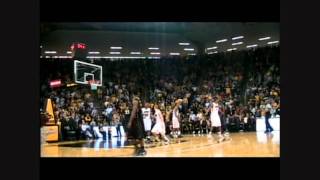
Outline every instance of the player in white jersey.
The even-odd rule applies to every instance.
[[[144,127],[145,131],[147,135],[147,141],[150,142],[151,128],[152,123],[151,116],[151,109],[148,103],[145,103],[144,107],[141,109],[143,117]]]
[[[218,100],[219,99],[215,98],[211,105],[210,110],[210,117],[211,125],[210,136],[214,129],[215,129],[217,133],[218,137],[218,142],[220,142],[224,140],[224,138],[221,133],[222,131],[221,124],[221,120],[219,114],[219,107]]]
[[[165,136],[166,130],[164,119],[162,113],[158,107],[158,106],[156,103],[154,106],[154,116],[156,121],[154,126],[153,127],[151,131],[154,136],[155,136],[157,142],[158,140],[159,142],[158,136],[159,136],[164,140],[167,142],[170,140]]]
[[[172,129],[173,137],[175,137],[175,138],[179,136],[180,130],[180,118],[179,107],[182,102],[182,99],[178,99],[175,103],[175,104],[172,114]]]

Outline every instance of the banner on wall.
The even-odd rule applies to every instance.
[[[50,81],[50,87],[52,88],[61,87],[62,84],[60,79],[56,80],[54,80]]]
[[[47,142],[54,141],[58,141],[58,126],[54,125],[55,126],[43,126],[42,129],[42,136],[45,136],[41,138],[45,139],[43,140]]]

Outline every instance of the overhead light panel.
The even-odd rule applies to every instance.
[[[238,49],[236,48],[230,48],[232,49],[227,49],[227,51],[233,51]]]
[[[93,52],[88,52],[88,54],[100,54],[100,52],[94,51],[95,52],[91,51]]]
[[[67,54],[71,54],[72,52],[71,51],[67,51]]]
[[[233,47],[235,45],[240,45],[244,43],[242,42],[238,42],[236,43],[232,43]]]
[[[213,51],[215,52],[209,52],[206,54],[215,54],[219,52],[217,51]]]
[[[95,59],[102,58],[101,56],[87,56],[87,58],[91,58]]]
[[[217,46],[213,46],[215,47],[210,47],[206,49],[209,50],[217,49]]]
[[[244,38],[244,36],[236,36],[238,37],[233,37],[232,40],[235,40]]]
[[[272,41],[270,42],[266,43],[268,44],[275,44],[280,42],[278,41]]]
[[[109,54],[122,54],[119,52],[109,52]]]
[[[122,49],[122,47],[110,47],[110,49]]]
[[[152,50],[159,50],[159,48],[157,47],[150,47],[147,49]]]
[[[57,56],[60,58],[73,58],[70,56]]]
[[[153,52],[149,53],[152,55],[160,55],[160,52]]]
[[[180,55],[180,53],[170,53],[170,55]]]
[[[194,48],[184,48],[185,51],[194,51]]]
[[[190,45],[190,43],[179,43],[179,45]]]
[[[45,51],[45,54],[56,54],[58,52],[54,51]]]
[[[87,58],[92,58],[96,59],[98,58],[113,59],[145,59],[146,57],[129,56],[87,56]]]
[[[272,37],[262,37],[264,38],[260,38],[257,40],[261,41],[270,39]]]
[[[226,42],[228,40],[226,39],[220,39],[222,40],[217,40],[216,43]]]
[[[256,44],[251,45],[245,46],[248,48],[257,47],[259,45]]]
[[[130,52],[130,54],[137,54],[138,55],[142,53],[140,52]]]

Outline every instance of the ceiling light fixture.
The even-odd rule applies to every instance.
[[[232,40],[235,40],[244,38],[244,36],[236,36],[238,37],[233,37]]]
[[[272,44],[279,43],[279,41],[272,41],[270,42],[266,43],[268,44]]]
[[[122,54],[119,52],[109,52],[109,54]]]
[[[240,45],[244,43],[242,42],[238,42],[236,43],[232,43],[233,47],[235,45]]]
[[[110,47],[110,49],[122,49],[122,47]]]
[[[272,37],[262,37],[264,38],[260,38],[257,40],[261,41],[270,39]]]
[[[227,49],[227,51],[233,51],[238,49],[236,48],[230,48],[232,49]]]
[[[147,49],[152,50],[159,50],[159,48],[157,47],[150,47]]]
[[[222,40],[217,40],[216,43],[226,42],[228,40],[226,39],[220,39]]]
[[[88,52],[88,54],[100,54],[100,52],[99,52],[93,51],[95,52]]]
[[[179,43],[179,45],[190,45],[190,43]]]
[[[210,47],[206,49],[208,50],[217,49],[217,46],[213,46],[215,47]]]
[[[45,54],[56,54],[58,52],[54,51],[45,51]]]
[[[130,54],[141,54],[141,52],[130,52]]]
[[[259,45],[256,44],[251,45],[245,46],[248,48],[257,47]]]
[[[219,52],[217,51],[213,51],[215,52],[209,52],[206,54],[215,54]]]

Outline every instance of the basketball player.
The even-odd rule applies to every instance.
[[[160,110],[158,105],[156,103],[154,106],[154,116],[156,121],[154,126],[151,131],[154,136],[155,136],[157,142],[158,141],[159,141],[158,135],[159,136],[166,142],[169,142],[169,139],[165,136],[166,130],[166,128],[163,116],[161,111]]]
[[[145,131],[147,135],[147,142],[150,143],[151,141],[150,134],[151,136],[151,128],[152,124],[151,115],[151,109],[149,104],[147,103],[145,103],[144,107],[141,109],[143,117],[143,120]]]
[[[179,99],[175,101],[175,105],[173,109],[172,116],[172,127],[173,137],[176,138],[179,136],[180,136],[180,118],[179,107],[182,102],[182,101],[183,100]]]
[[[146,152],[144,148],[144,136],[145,138],[144,131],[144,127],[140,103],[140,99],[138,97],[134,97],[133,100],[132,105],[133,103],[133,108],[131,114],[128,124],[128,130],[129,136],[133,137],[134,141],[135,149],[135,154],[139,156],[142,156],[146,154]],[[138,146],[139,144],[140,146],[140,147]]]
[[[210,136],[214,129],[215,130],[216,130],[218,137],[218,142],[220,142],[224,140],[223,136],[220,134],[222,134],[221,121],[219,114],[219,108],[218,99],[216,98],[214,98],[210,108],[210,111],[211,129],[209,134]]]
[[[206,117],[205,112],[206,114],[205,110],[202,110],[202,113],[199,118],[200,118],[200,130],[203,135],[205,131],[206,134],[208,134],[208,123],[209,125],[208,120]]]
[[[124,114],[124,120],[123,124],[124,130],[127,135],[128,132],[127,125],[129,121],[130,117],[130,111],[128,105],[125,107]]]
[[[204,123],[203,122],[205,121],[203,113],[203,111],[201,108],[197,114],[197,126],[199,130],[198,133],[199,135],[204,133],[203,132],[202,126]]]

